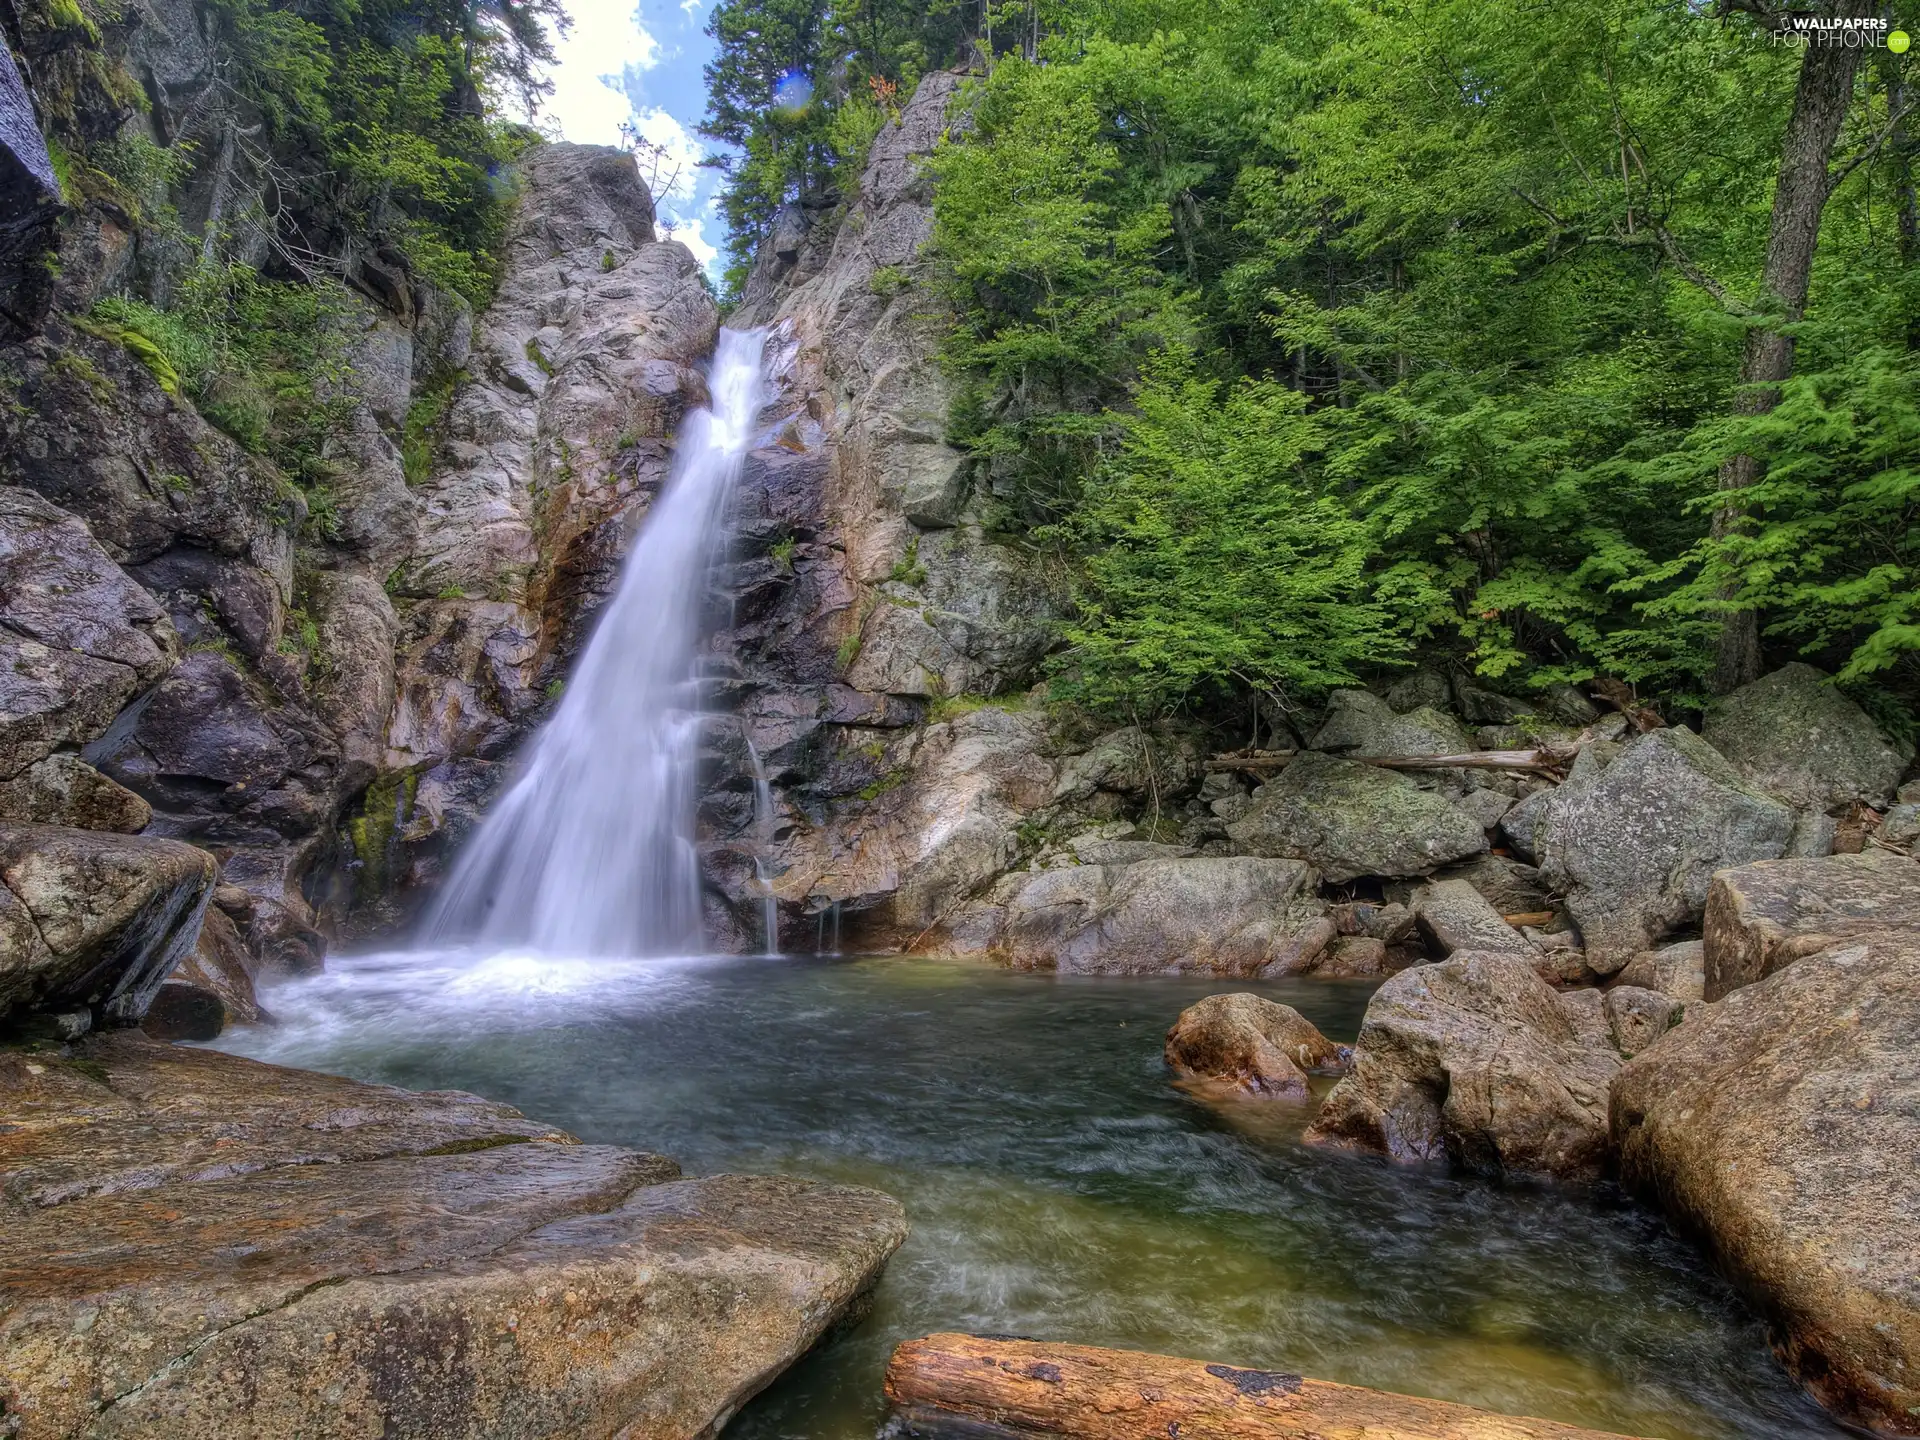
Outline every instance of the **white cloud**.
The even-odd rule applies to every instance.
[[[619,125],[630,117],[631,103],[626,85],[628,76],[652,68],[661,58],[661,45],[642,25],[639,9],[628,0],[574,0],[570,33],[555,45],[557,61],[551,72],[556,88],[544,108],[545,118],[559,129],[566,140],[594,144],[617,144]]]
[[[642,155],[640,159],[641,172],[658,200],[692,201],[698,181],[705,173],[698,168],[707,148],[674,117],[663,109],[654,107],[635,107],[632,114],[634,128],[642,138],[660,149],[658,156]]]
[[[704,218],[699,216],[684,220],[672,215],[668,219],[672,226],[672,238],[685,245],[691,252],[702,269],[711,273],[719,252],[716,246],[708,240],[704,232]],[[663,234],[666,226],[662,225]]]

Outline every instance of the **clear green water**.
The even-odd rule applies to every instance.
[[[268,995],[283,1024],[226,1036],[224,1048],[376,1081],[475,1090],[582,1136],[672,1154],[691,1172],[778,1170],[881,1187],[906,1204],[914,1235],[891,1264],[867,1321],[800,1363],[728,1427],[731,1440],[870,1440],[883,1415],[879,1384],[885,1357],[899,1339],[950,1328],[1142,1348],[1409,1392],[1672,1440],[1843,1435],[1780,1371],[1753,1316],[1656,1217],[1614,1195],[1492,1185],[1300,1145],[1304,1111],[1274,1104],[1213,1107],[1172,1085],[1160,1059],[1162,1033],[1185,1004],[1223,988],[1250,988],[1295,1006],[1339,1040],[1357,1033],[1366,987],[1298,981],[1245,986],[1167,979],[1057,979],[928,959],[569,962],[411,954],[338,961],[325,977]]]

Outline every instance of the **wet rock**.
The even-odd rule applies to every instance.
[[[34,825],[0,825],[0,1004],[0,1017],[11,1019],[23,1011],[89,1008],[106,1023],[137,1022],[161,982],[193,945],[218,866],[210,854],[173,841]]]
[[[1565,895],[1567,908],[1585,940],[1588,962],[1599,974],[1611,973],[1677,927],[1700,918],[1714,871],[1781,855],[1792,831],[1793,815],[1786,807],[1755,789],[1703,740],[1681,727],[1654,731],[1624,745],[1610,763],[1589,762],[1585,777],[1577,771],[1555,793],[1539,837],[1542,878],[1552,891]]]
[[[1476,822],[1437,794],[1420,789],[1397,773],[1316,753],[1304,753],[1255,792],[1249,812],[1227,826],[1235,847],[1250,855],[1296,858],[1311,862],[1329,882],[1340,883],[1362,876],[1408,876],[1425,874],[1445,864],[1486,850],[1486,836]]]
[[[1354,1069],[1330,1093],[1308,1137],[1377,1150],[1402,1163],[1446,1159],[1480,1172],[1597,1179],[1607,1158],[1607,1089],[1621,1061],[1598,992],[1555,993],[1521,957],[1465,951],[1439,964],[1413,967],[1388,980],[1371,1000],[1355,1050]]]
[[[1691,1004],[1705,999],[1705,968],[1704,945],[1699,941],[1685,941],[1636,954],[1615,976],[1617,986],[1630,986],[1658,992],[1680,1002]]]
[[[151,820],[151,809],[145,800],[105,776],[72,753],[56,753],[34,763],[12,779],[0,783],[0,821],[130,833],[142,831]]]
[[[0,1102],[10,1123],[8,1193],[14,1207],[1,1248],[12,1283],[0,1333],[8,1412],[33,1415],[37,1433],[106,1436],[204,1433],[259,1435],[409,1428],[448,1437],[540,1437],[621,1431],[687,1439],[710,1432],[809,1345],[870,1285],[906,1230],[898,1205],[874,1192],[767,1176],[682,1180],[662,1157],[579,1143],[501,1107],[449,1092],[420,1096],[117,1036],[85,1045],[74,1062],[0,1056]],[[164,1163],[129,1168],[148,1151]]]
[[[1884,807],[1912,756],[1912,747],[1890,740],[1861,708],[1832,685],[1824,672],[1796,661],[1732,693],[1708,713],[1703,735],[1749,783],[1799,808],[1822,812],[1857,801]]]
[[[1920,1028],[1920,940],[1910,933],[1862,936],[1809,957],[1710,1006],[1690,1008],[1687,1020],[1635,1058],[1615,1079],[1610,1107],[1621,1178],[1660,1202],[1680,1224],[1700,1235],[1773,1322],[1786,1363],[1841,1417],[1891,1433],[1911,1433],[1920,1403],[1920,1197],[1920,1068],[1913,1057]]]
[[[1849,937],[1884,930],[1920,930],[1920,861],[1879,850],[1859,854],[1755,863],[1725,870],[1713,877],[1703,924],[1705,996],[1713,1001]]]
[[[1514,955],[1531,962],[1536,948],[1503,919],[1502,915],[1466,879],[1448,879],[1421,885],[1412,893],[1411,908],[1420,929],[1434,949],[1443,957],[1459,951],[1492,952]]]
[[[1332,940],[1334,927],[1313,895],[1312,868],[1294,861],[1232,857],[1145,861],[1124,866],[1071,866],[1026,878],[1006,906],[1004,926],[994,948],[1016,968],[1107,974],[1177,972],[1246,977],[1304,972]]]
[[[1395,969],[1387,942],[1369,935],[1338,936],[1314,964],[1310,973],[1320,979],[1369,978],[1390,974]]]
[[[172,628],[155,600],[122,572],[79,519],[26,489],[0,487],[0,672],[0,775],[13,776],[63,745],[85,743],[102,734],[133,694],[165,673],[178,651]]]
[[[141,1021],[142,1031],[157,1039],[176,1041],[210,1041],[231,1025],[258,1024],[265,1016],[256,996],[252,971],[256,963],[232,919],[216,905],[206,909],[196,943],[161,984]]]
[[[270,652],[281,636],[286,611],[277,579],[243,560],[190,544],[176,546],[147,561],[129,568],[129,573],[162,602],[183,642],[189,646],[229,640],[242,655],[254,661]]]
[[[1181,1078],[1222,1082],[1250,1094],[1302,1101],[1308,1098],[1307,1072],[1336,1073],[1346,1067],[1348,1048],[1334,1044],[1293,1008],[1250,994],[1213,995],[1183,1011],[1167,1035],[1164,1048],[1167,1065]]]

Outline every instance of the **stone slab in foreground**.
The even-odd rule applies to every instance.
[[[870,1286],[906,1231],[899,1206],[879,1193],[776,1177],[683,1178],[669,1159],[585,1144],[503,1107],[453,1092],[412,1094],[114,1034],[80,1048],[74,1057],[0,1053],[0,1161],[6,1171],[0,1250],[0,1409],[18,1437],[405,1435],[503,1440],[553,1436],[691,1437],[708,1434],[803,1351]]]
[[[1920,1435],[1920,933],[1860,937],[1804,958],[1714,1005],[1690,1008],[1686,1020],[1622,1068],[1611,1088],[1611,1125],[1623,1181],[1657,1198],[1680,1223],[1704,1237],[1722,1264],[1772,1318],[1789,1365],[1830,1409],[1891,1434]]]
[[[1712,1001],[1855,935],[1920,929],[1920,863],[1903,855],[1871,850],[1865,853],[1757,862],[1723,870],[1714,875],[1707,899],[1703,929],[1705,996]]]
[[[886,1391],[908,1436],[1014,1440],[1043,1436],[1074,1440],[1162,1440],[1169,1435],[1206,1440],[1610,1440],[1601,1432],[1549,1421],[1506,1416],[1448,1402],[1403,1396],[1283,1374],[1130,1351],[939,1333],[898,1346],[887,1368]]]

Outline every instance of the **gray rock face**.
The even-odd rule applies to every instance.
[[[1698,1010],[1627,1065],[1612,1084],[1611,1118],[1622,1180],[1659,1201],[1680,1224],[1701,1236],[1774,1323],[1786,1362],[1835,1413],[1886,1434],[1912,1433],[1920,1401],[1920,1134],[1920,944],[1910,932],[1850,939]]]
[[[506,1108],[450,1092],[422,1096],[114,1035],[88,1044],[77,1061],[0,1056],[0,1116],[13,1132],[1,1257],[11,1279],[0,1323],[0,1386],[9,1414],[31,1417],[23,1437],[397,1433],[510,1440],[615,1433],[685,1440],[712,1434],[739,1405],[806,1349],[870,1286],[907,1231],[899,1206],[876,1192],[768,1176],[683,1180],[663,1157],[577,1143]]]
[[[1866,713],[1830,684],[1824,672],[1796,661],[1732,693],[1707,715],[1704,736],[1751,784],[1800,808],[1823,811],[1857,801],[1885,807],[1912,756],[1912,747],[1895,743],[1882,733]]]
[[[1331,1042],[1294,1009],[1251,994],[1212,995],[1183,1011],[1166,1036],[1164,1052],[1168,1066],[1178,1077],[1252,1095],[1303,1101],[1309,1096],[1307,1077],[1309,1071],[1333,1073],[1344,1069],[1350,1057],[1347,1047]]]
[[[1311,863],[1330,882],[1339,883],[1362,876],[1416,876],[1487,849],[1486,837],[1476,821],[1433,792],[1425,791],[1394,772],[1314,753],[1304,753],[1254,793],[1252,808],[1226,828],[1235,845],[1248,854],[1302,859]]]
[[[12,1019],[27,1010],[91,1009],[104,1022],[131,1023],[141,1018],[159,985],[194,944],[218,867],[211,854],[168,840],[29,825],[0,826],[0,992],[0,1017]]]
[[[101,734],[134,693],[163,675],[178,653],[173,631],[159,605],[117,567],[80,520],[28,490],[0,487],[0,775],[13,777],[60,746],[84,743]]]
[[[1124,866],[1070,866],[1026,878],[1006,905],[1005,923],[993,948],[1016,968],[1107,974],[1179,972],[1241,977],[1288,974],[1306,970],[1334,938],[1334,927],[1313,895],[1314,872],[1299,862],[1234,857],[1146,861]]]
[[[1310,742],[1315,750],[1344,751],[1363,756],[1420,755],[1446,755],[1466,753],[1475,748],[1471,737],[1457,719],[1427,704],[1398,714],[1389,702],[1365,690],[1337,690],[1329,696],[1327,717]]]
[[[1882,931],[1920,931],[1920,861],[1884,852],[1870,851],[1859,854],[1763,862],[1727,869],[1713,877],[1703,925],[1703,977],[1705,997],[1712,1001],[1850,937]]]
[[[1704,911],[1709,883],[1715,870],[1782,855],[1793,829],[1793,812],[1743,781],[1726,760],[1690,731],[1678,728],[1657,730],[1624,745],[1610,763],[1583,778],[1578,771],[1555,794],[1539,836],[1542,879],[1565,901],[1585,940],[1589,965],[1608,974],[1682,924],[1698,919]]]
[[[1602,996],[1590,990],[1559,994],[1537,977],[1525,958],[1463,951],[1442,963],[1406,969],[1383,984],[1370,1003],[1355,1050],[1354,1068],[1330,1093],[1308,1137],[1376,1150],[1401,1163],[1447,1159],[1477,1171],[1597,1179],[1607,1158],[1607,1088],[1622,1059]]]
[[[215,904],[205,908],[197,941],[162,982],[140,1023],[143,1032],[159,1040],[210,1041],[231,1025],[256,1024],[267,1015],[258,1002],[252,973],[256,965],[233,920]]]

